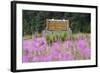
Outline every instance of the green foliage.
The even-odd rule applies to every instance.
[[[46,35],[46,40],[49,45],[51,45],[54,40],[54,36],[50,34],[51,35]]]
[[[31,28],[31,24],[29,24],[24,18],[23,26],[24,24],[23,28],[23,32],[24,30],[23,35],[28,35],[32,34],[32,31],[30,30]]]
[[[63,31],[62,33],[59,33],[59,35],[56,33],[46,35],[46,40],[48,44],[52,44],[52,43],[57,41],[58,39],[60,41],[59,39],[61,39],[61,41],[64,41],[66,40],[67,36],[67,32]],[[59,37],[59,38],[58,38],[58,37]]]
[[[53,33],[52,36],[53,38],[53,42],[57,41],[57,33]]]
[[[49,35],[46,35],[46,40],[48,44],[50,43],[50,39]]]
[[[77,39],[77,35],[76,34],[72,34],[71,38],[72,38],[73,41],[76,41]]]
[[[71,22],[72,27],[71,27],[73,32],[75,33],[80,32],[82,32],[85,33],[83,32],[90,33],[91,28],[90,30],[90,23],[91,25],[90,20],[90,14],[88,14],[76,13],[77,14],[73,14],[70,20]]]
[[[49,35],[50,39],[50,44],[52,44],[54,37],[53,35]]]
[[[91,18],[89,13],[79,13],[65,12],[57,12],[43,11],[37,11],[27,10],[23,10],[23,36],[26,35],[35,34],[33,33],[37,32],[41,33],[43,29],[44,30],[45,30],[46,24],[46,19],[53,19],[51,18],[56,19],[64,19],[69,20],[69,25],[73,33],[81,32],[86,33],[90,33],[91,31],[89,30],[91,30],[90,26],[91,28],[90,23],[91,25],[90,20],[91,22],[90,18]],[[59,37],[58,35],[57,39]]]
[[[63,32],[60,34],[61,40],[61,41],[65,41],[67,36],[67,32]]]

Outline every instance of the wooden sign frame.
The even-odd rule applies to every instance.
[[[61,20],[49,19],[47,19],[46,22],[46,26],[47,30],[52,31],[67,31],[69,27],[69,20],[63,20],[65,19]],[[52,27],[53,27],[53,28],[52,29]]]

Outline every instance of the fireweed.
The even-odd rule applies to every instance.
[[[75,52],[77,55],[77,50],[79,53],[80,57],[82,57],[82,60],[89,59],[90,59],[91,53],[91,48],[86,45],[90,45],[91,44],[87,43],[89,41],[84,38],[80,39],[82,38],[79,38],[74,40],[70,39],[66,40],[65,37],[67,35],[64,35],[64,40],[61,41],[57,39],[55,35],[52,36],[40,37],[36,37],[30,40],[23,40],[23,47],[22,51],[23,49],[22,61],[25,62],[41,62],[56,61],[60,61],[75,60],[79,60],[79,58],[75,58],[78,56],[74,54]],[[50,44],[51,45],[48,45],[48,41]],[[55,39],[57,41],[52,41]]]

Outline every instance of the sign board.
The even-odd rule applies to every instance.
[[[54,20],[51,19],[47,20],[47,30],[54,31],[58,30],[63,31],[65,31],[63,30],[67,31],[69,27],[69,20]]]

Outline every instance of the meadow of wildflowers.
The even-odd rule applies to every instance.
[[[56,35],[56,40],[53,36],[52,38],[48,37],[46,37],[51,39],[45,39],[47,38],[43,36],[39,37],[35,37],[31,39],[23,39],[23,47],[22,52],[23,50],[22,55],[22,60],[24,63],[31,62],[42,62],[57,61],[64,61],[79,60],[84,60],[91,59],[91,49],[90,45],[91,47],[90,40],[90,34],[84,34],[81,36],[76,35],[76,37],[72,38],[67,38],[66,35],[64,39],[64,35],[61,39],[57,40],[58,37]]]

